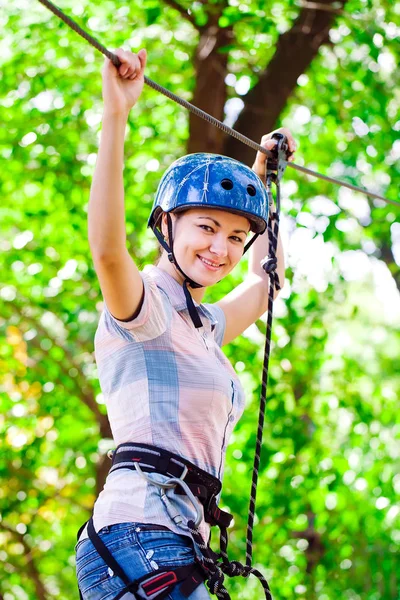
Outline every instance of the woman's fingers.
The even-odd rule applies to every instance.
[[[119,76],[125,79],[135,78],[137,76],[137,72],[140,71],[140,62],[136,54],[126,51],[122,50],[117,54],[120,59],[122,63],[118,69]]]
[[[115,74],[119,76],[120,78],[133,80],[143,75],[143,73],[147,58],[147,54],[145,49],[140,50],[138,54],[132,53],[119,47],[118,49],[114,50],[114,54],[119,58],[121,65],[115,70]],[[105,61],[105,66],[113,66],[112,62],[107,59]]]
[[[288,160],[293,162],[294,158],[293,154],[296,150],[296,143],[291,132],[288,128],[283,127],[263,136],[261,140],[261,145],[269,150],[273,150],[277,142],[277,140],[271,137],[276,133],[280,133],[284,135],[287,139],[289,152],[291,153]],[[267,156],[258,152],[256,160],[260,161],[265,162]]]
[[[147,53],[145,49],[141,49],[138,53],[137,55],[139,59],[142,71],[143,70],[144,70],[147,60]]]
[[[274,133],[281,133],[287,138],[289,151],[291,153],[288,159],[291,163],[294,159],[293,155],[296,149],[296,143],[289,129],[283,127],[276,130],[263,136],[262,137],[260,144],[262,146],[268,150],[272,151],[275,147],[278,141],[272,137]],[[265,173],[267,156],[263,153],[259,151],[257,152],[254,164],[252,168],[261,178],[264,182],[265,178]]]
[[[268,142],[266,141],[271,140],[272,136],[276,133],[280,133],[282,134],[287,138],[289,150],[291,153],[295,152],[296,148],[296,143],[291,132],[288,128],[283,127],[263,136],[261,141],[261,145],[263,145],[263,142]]]
[[[266,154],[262,153],[263,152],[257,151],[256,158],[254,163],[253,168],[258,175],[263,178],[265,177],[265,165],[267,158]],[[276,140],[270,138],[271,134],[269,134],[262,137],[260,145],[268,150],[272,151],[276,144]]]

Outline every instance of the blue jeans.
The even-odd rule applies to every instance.
[[[194,562],[195,553],[192,540],[188,537],[178,535],[168,530],[157,530],[156,524],[153,529],[147,529],[152,526],[136,523],[123,523],[105,527],[100,530],[98,534],[113,556],[132,581],[140,578],[147,574],[156,574],[158,569],[172,567],[183,566]],[[112,600],[125,586],[122,580],[111,572],[89,539],[85,539],[78,542],[76,546],[76,566],[78,583],[84,600]],[[210,600],[210,595],[205,585],[201,584],[190,596],[190,600]],[[167,596],[167,600],[186,600],[179,590],[178,583]],[[135,598],[132,593],[127,592],[120,600],[131,600]]]

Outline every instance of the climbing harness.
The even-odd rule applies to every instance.
[[[139,580],[131,581],[112,556],[95,531],[92,518],[87,522],[89,538],[109,568],[125,583],[125,587],[114,600],[128,591],[133,593],[137,592],[140,598],[161,599],[176,585],[180,583],[180,591],[186,598],[205,580],[211,592],[222,600],[229,600],[230,596],[224,586],[224,575],[248,577],[251,573],[260,580],[267,600],[272,599],[268,583],[261,573],[250,565],[244,565],[237,561],[230,561],[227,554],[228,536],[227,529],[233,517],[218,507],[217,498],[221,490],[221,482],[215,477],[179,456],[160,448],[150,445],[133,443],[120,444],[112,454],[112,464],[110,473],[120,469],[134,470],[149,483],[161,488],[161,498],[165,497],[165,489],[172,489],[177,494],[186,494],[196,511],[196,521],[190,520],[186,525],[194,543],[202,558],[185,567],[170,569],[143,577]],[[204,514],[205,522],[220,528],[220,551],[217,555],[204,540],[198,529]],[[151,478],[152,473],[161,474],[169,478],[164,482],[158,482]],[[183,517],[175,511],[172,517],[176,524],[182,524]],[[86,524],[79,530],[78,537]]]
[[[220,129],[225,133],[232,136],[251,148],[264,154],[270,159],[272,158],[272,153],[262,146],[208,114],[192,104],[145,76],[143,81],[150,87],[179,104],[197,116],[207,121]],[[118,68],[121,64],[119,58],[113,53],[108,50],[97,40],[87,32],[80,27],[75,21],[65,14],[56,6],[48,0],[40,0],[38,1],[64,22],[73,30],[110,60]],[[291,162],[287,165],[291,168],[303,173],[358,192],[393,205],[400,206],[400,202],[386,198],[376,193],[335,178],[324,175],[307,168]]]

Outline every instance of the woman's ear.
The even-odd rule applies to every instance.
[[[175,214],[163,212],[161,216],[160,227],[161,227],[161,231],[164,237],[165,241],[169,244],[168,225],[167,218],[167,214],[169,214],[171,218],[173,224],[177,218]]]
[[[161,216],[160,227],[164,238],[167,242],[168,244],[168,234],[167,217],[167,213],[165,212],[163,212]]]

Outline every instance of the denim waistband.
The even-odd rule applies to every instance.
[[[171,531],[169,528],[162,525],[145,523],[127,522],[125,523],[118,523],[110,525],[105,526],[97,533],[104,533],[122,531],[132,528],[138,531]]]

